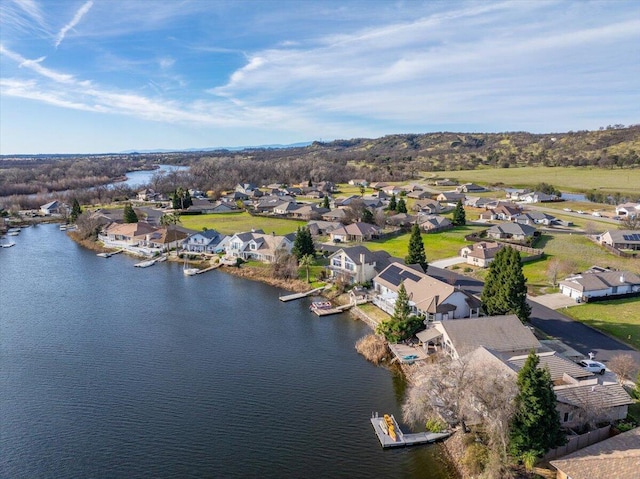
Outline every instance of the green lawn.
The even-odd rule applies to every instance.
[[[180,223],[185,227],[193,230],[200,231],[205,227],[209,229],[214,229],[223,234],[230,235],[236,233],[249,231],[252,229],[261,229],[268,233],[274,232],[278,235],[282,235],[295,232],[299,226],[306,225],[306,221],[253,216],[246,212],[241,212],[237,213],[230,213],[199,215],[185,215],[180,217]]]
[[[640,274],[640,258],[621,258],[610,253],[582,235],[555,234],[557,235],[544,234],[541,239],[535,246],[544,249],[545,259],[524,263],[523,271],[528,281],[528,285],[536,291],[543,287],[550,287],[546,272],[550,260],[556,258],[572,262],[574,266],[574,272],[583,271],[594,265],[603,266],[632,271]]]
[[[633,194],[637,193],[637,186],[640,182],[640,169],[606,169],[585,167],[581,168],[543,167],[524,167],[520,168],[481,169],[445,172],[440,173],[440,177],[446,177],[457,180],[461,183],[470,182],[489,184],[500,182],[510,186],[517,187],[534,186],[542,181],[553,185],[563,191],[576,191],[595,190],[603,192],[614,192],[618,191]]]
[[[465,226],[438,233],[422,234],[422,238],[425,246],[425,250],[428,262],[458,255],[459,250],[469,242],[464,239],[465,236],[483,229],[483,227],[469,226]],[[384,250],[396,257],[403,258],[408,254],[408,245],[410,237],[410,233],[406,233],[402,235],[386,239],[365,242],[362,244],[372,250]]]
[[[568,308],[562,312],[573,318],[602,331],[627,343],[637,349],[640,349],[640,298],[626,299],[585,304]]]

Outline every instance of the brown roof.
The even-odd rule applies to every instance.
[[[587,447],[571,454],[561,459],[551,461],[552,465],[565,474],[573,479],[596,479],[601,478],[634,479],[638,478],[640,469],[640,427],[626,432]]]
[[[125,223],[121,224],[117,223],[113,223],[106,228],[107,234],[120,235],[130,237],[138,236],[148,234],[156,231],[158,229],[148,223],[142,222],[136,223]]]

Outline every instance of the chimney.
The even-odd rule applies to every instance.
[[[595,388],[596,388],[594,384],[591,389],[591,392],[595,392]]]
[[[365,254],[363,253],[361,253],[359,257],[360,261],[360,262],[363,266],[365,263]]]
[[[624,273],[625,272],[621,273],[620,280],[621,283],[624,283],[625,282],[625,278]]]

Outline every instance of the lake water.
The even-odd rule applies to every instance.
[[[127,179],[123,182],[112,184],[115,185],[121,185],[123,184],[133,188],[148,184],[151,180],[154,174],[161,173],[168,173],[172,171],[178,171],[187,170],[189,167],[170,165],[159,165],[159,169],[149,170],[144,170],[128,172],[126,175]]]
[[[147,269],[133,268],[136,261],[121,254],[106,260],[76,245],[54,225],[41,225],[23,230],[12,249],[0,249],[0,478],[200,478],[235,477],[290,478],[451,477],[439,455],[439,446],[421,446],[399,450],[382,450],[368,420],[372,411],[398,413],[406,384],[386,369],[374,367],[355,352],[354,341],[369,332],[368,327],[346,315],[318,318],[308,312],[308,300],[280,303],[277,298],[279,290],[217,271],[185,278],[179,264],[159,264]]]

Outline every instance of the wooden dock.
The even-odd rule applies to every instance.
[[[341,313],[351,308],[354,304],[348,304],[346,305],[338,306],[334,308],[330,308],[322,309],[320,308],[312,309],[313,314],[314,313],[319,317],[337,314]]]
[[[217,263],[211,266],[200,270],[195,273],[197,274],[202,274],[216,269],[222,266],[222,263]]]
[[[318,293],[326,288],[324,286],[302,293],[297,293],[283,296],[279,296],[279,300],[283,302],[286,302],[299,299]]]
[[[395,441],[386,433],[385,420],[376,413],[370,420],[376,434],[383,448],[400,447],[404,447],[422,444],[432,443],[450,436],[450,432],[438,433],[425,432],[421,433],[411,433],[407,434],[403,433],[393,415],[390,416],[394,425],[396,433],[396,439]]]

